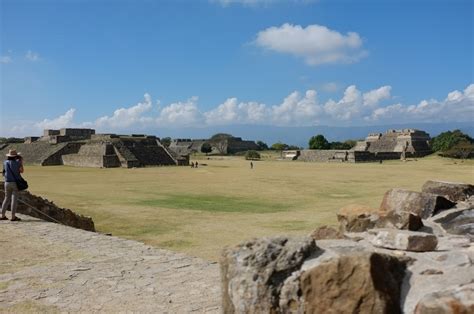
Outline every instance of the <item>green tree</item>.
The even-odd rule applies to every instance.
[[[160,140],[160,141],[163,146],[168,147],[170,146],[171,142],[171,138],[169,137],[165,137]]]
[[[284,150],[287,150],[289,146],[286,144],[279,142],[275,143],[271,146],[272,151],[273,150],[282,151]]]
[[[326,150],[330,148],[330,145],[326,138],[323,135],[319,134],[318,135],[311,137],[309,141],[309,148],[312,149],[326,149]]]
[[[261,157],[259,153],[256,151],[254,150],[250,150],[246,152],[245,157],[246,160],[259,160]]]
[[[452,147],[446,151],[445,151],[439,154],[444,157],[455,158],[465,159],[470,158],[474,158],[474,144],[470,142],[467,140],[462,140],[456,144]]]
[[[210,141],[218,141],[225,140],[231,138],[235,137],[234,136],[230,134],[224,133],[218,133],[211,136]]]
[[[432,139],[431,144],[431,149],[435,152],[445,152],[451,149],[457,144],[461,142],[465,142],[474,143],[474,140],[468,135],[459,130],[455,130],[453,131],[449,131],[441,133],[437,136]]]
[[[257,141],[256,143],[258,146],[260,151],[261,150],[268,150],[269,148],[267,144],[262,141]]]
[[[201,152],[206,154],[206,155],[212,151],[212,147],[209,142],[204,142],[201,147]]]

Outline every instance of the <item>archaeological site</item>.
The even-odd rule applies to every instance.
[[[432,152],[429,146],[430,137],[428,133],[420,130],[410,129],[405,129],[401,130],[389,130],[384,133],[370,133],[365,140],[357,142],[356,146],[349,150],[298,150],[284,151],[284,156],[286,159],[312,162],[350,162],[354,163],[361,162],[374,162],[384,160],[403,159],[417,157],[422,157],[431,154]]]
[[[27,137],[22,144],[16,143],[0,146],[0,154],[4,155],[10,149],[15,149],[21,153],[26,163],[37,164],[44,166],[57,165],[64,165],[84,167],[97,167],[101,168],[120,167],[128,168],[150,166],[187,165],[189,160],[187,155],[180,155],[170,151],[160,143],[160,139],[155,136],[149,136],[141,134],[124,135],[110,134],[96,134],[94,129],[63,128],[59,130],[45,129],[42,137]]]

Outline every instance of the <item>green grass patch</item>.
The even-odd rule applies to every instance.
[[[258,200],[253,200],[250,198],[244,198],[214,195],[181,195],[169,195],[156,199],[151,199],[140,201],[139,204],[147,206],[168,208],[175,209],[181,209],[196,210],[212,212],[226,212],[249,213],[270,213],[283,211],[289,207],[284,204]]]
[[[171,240],[167,241],[159,242],[159,246],[162,248],[167,249],[179,249],[188,248],[193,246],[193,242],[189,241],[177,239],[175,240]]]

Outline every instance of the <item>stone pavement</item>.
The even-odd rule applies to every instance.
[[[217,313],[221,311],[219,265],[182,254],[154,248],[138,242],[81,230],[40,220],[26,216],[18,215],[24,220],[20,222],[0,221],[0,312],[105,312],[202,313]]]

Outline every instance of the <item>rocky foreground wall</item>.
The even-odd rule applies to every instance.
[[[344,208],[338,214],[340,230],[329,227],[318,228],[309,236],[301,238],[281,237],[255,239],[224,250],[221,260],[222,304],[224,313],[414,313],[418,314],[465,313],[474,313],[474,185],[429,181],[423,187],[421,192],[393,189],[386,193],[380,208],[374,209],[357,205]]]
[[[94,223],[91,217],[87,217],[76,213],[69,209],[65,208],[61,208],[46,199],[34,195],[26,191],[21,191],[18,204],[17,212],[41,219],[47,221],[56,222],[76,228],[95,232],[95,228]],[[4,183],[0,181],[0,199],[2,202],[5,196]]]

